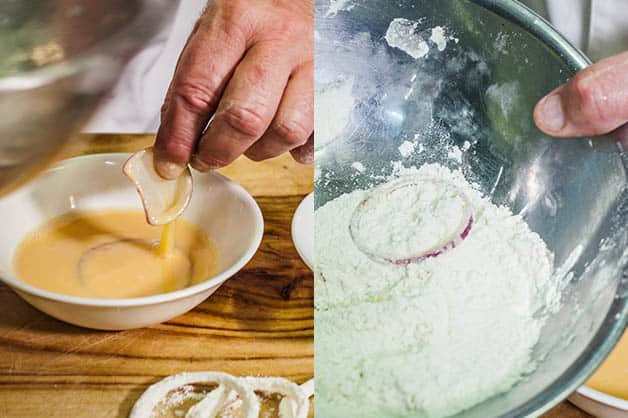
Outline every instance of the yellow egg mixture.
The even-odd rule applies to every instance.
[[[614,350],[592,377],[586,384],[588,386],[594,389],[621,399],[628,400],[628,332],[626,332]]]
[[[214,243],[200,230],[188,222],[180,219],[161,228],[147,224],[143,212],[130,210],[109,210],[69,213],[54,219],[36,229],[27,236],[18,247],[15,258],[15,270],[19,279],[35,287],[67,295],[106,298],[123,298],[147,296],[174,291],[199,283],[213,274],[217,267],[217,252]]]

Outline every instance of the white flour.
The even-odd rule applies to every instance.
[[[403,18],[395,18],[390,23],[385,35],[385,39],[389,46],[400,49],[415,59],[421,58],[427,55],[431,48],[419,33],[419,22]],[[431,29],[429,41],[433,43],[440,53],[445,50],[449,41],[453,41],[458,43],[458,39],[452,36],[446,34],[446,28],[440,26],[436,26]]]
[[[398,148],[399,151],[402,157],[405,158],[409,157],[414,151],[417,145],[417,143],[416,142],[404,141]]]
[[[351,4],[351,0],[330,0],[329,8],[326,14],[327,17],[331,17],[335,16],[339,12],[345,10],[350,10],[356,5]]]
[[[510,118],[517,102],[520,98],[520,90],[521,90],[518,80],[501,84],[494,84],[488,87],[486,91],[486,100],[496,104],[499,108],[504,118]]]
[[[324,86],[316,91],[315,98],[315,128],[316,132],[315,143],[315,150],[320,150],[335,140],[349,124],[355,101],[352,95],[353,79],[341,77],[329,84]]]
[[[471,202],[475,222],[469,236],[455,248],[437,257],[403,266],[375,262],[357,249],[350,235],[348,225],[356,207],[368,191],[354,191],[327,203],[315,212],[316,273],[315,278],[316,327],[315,345],[317,386],[316,413],[326,417],[442,417],[457,413],[510,388],[534,366],[530,353],[537,341],[544,319],[536,314],[547,305],[558,306],[557,280],[552,277],[553,257],[539,236],[529,230],[525,222],[506,208],[493,205],[466,182],[461,173],[451,171],[439,165],[427,165],[417,169],[401,169],[399,174],[420,179],[432,179],[456,185]],[[394,224],[397,214],[391,206],[387,216]],[[417,191],[407,187],[408,201]],[[382,225],[373,225],[373,230],[383,229]],[[387,222],[384,216],[378,222]]]
[[[458,44],[459,39],[452,36],[446,34],[446,28],[439,26],[437,26],[432,28],[430,39],[432,42],[436,44],[438,51],[442,52],[445,50],[449,41],[453,41]]]
[[[351,231],[356,245],[377,259],[397,260],[412,259],[441,248],[461,234],[469,222],[470,215],[467,201],[453,184],[441,181],[415,182],[413,176],[409,182],[403,180],[392,182],[388,185],[374,189],[353,214]]]
[[[358,161],[356,161],[351,164],[351,167],[360,173],[363,173],[366,169],[364,165],[360,162]]]
[[[448,159],[453,160],[459,163],[462,163],[462,155],[463,157],[462,151],[459,147],[454,145],[449,148],[447,154]]]
[[[392,20],[385,35],[385,39],[390,46],[401,50],[416,59],[420,58],[428,54],[429,50],[429,46],[417,32],[418,22],[402,18],[397,18]]]
[[[435,26],[437,27],[432,28],[432,32],[431,35],[430,40],[436,44],[439,51],[445,51],[449,38],[445,36],[445,32],[443,28],[439,26]]]

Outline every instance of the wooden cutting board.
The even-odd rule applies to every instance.
[[[294,249],[290,235],[291,216],[302,198],[312,190],[313,175],[311,166],[298,165],[287,156],[260,163],[240,159],[221,172],[241,184],[255,197],[261,208],[265,219],[265,234],[260,249],[251,262],[207,300],[189,313],[157,326],[121,332],[105,332],[82,329],[55,320],[30,307],[5,286],[0,284],[0,305],[4,309],[0,319],[0,418],[123,418],[148,385],[168,375],[186,371],[219,370],[238,375],[277,375],[302,383],[313,376],[313,277]],[[153,136],[112,135],[78,136],[65,149],[60,158],[99,152],[130,152],[152,144]],[[544,417],[551,418],[583,418],[587,416],[565,401]]]
[[[5,286],[0,284],[0,302],[3,312],[0,316],[0,417],[13,418],[47,417],[70,418],[126,417],[133,404],[148,385],[166,376],[184,371],[218,370],[238,375],[264,375],[283,376],[302,383],[313,376],[313,275],[300,259],[291,241],[290,230],[292,214],[304,196],[312,190],[313,178],[312,167],[298,165],[287,156],[262,163],[241,159],[223,171],[254,195],[264,215],[265,233],[260,249],[249,264],[208,299],[192,311],[167,323],[142,329],[118,332],[103,332],[79,328],[55,320],[30,307]],[[134,151],[152,143],[152,136],[102,136],[76,138],[63,153],[64,157],[96,152]]]

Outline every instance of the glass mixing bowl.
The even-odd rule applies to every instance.
[[[393,162],[401,160],[405,166],[436,162],[462,171],[470,181],[476,182],[494,203],[506,205],[523,216],[531,228],[541,236],[556,256],[556,268],[572,276],[563,293],[563,307],[547,321],[533,355],[540,365],[507,393],[489,399],[458,415],[466,417],[517,417],[541,414],[573,392],[597,368],[621,336],[628,320],[628,281],[623,276],[628,235],[625,156],[613,138],[577,139],[555,139],[544,136],[533,124],[532,113],[536,101],[589,63],[588,59],[564,39],[547,22],[514,0],[380,0],[340,1],[316,1],[316,87],[318,92],[339,80],[352,80],[355,103],[349,123],[337,138],[316,150],[316,208],[343,193],[380,184],[393,169]],[[399,49],[389,47],[384,37],[391,21],[397,17],[419,21],[418,30],[426,40],[432,27],[441,26],[452,36],[443,52],[430,43],[430,53],[416,60]],[[398,147],[405,141],[416,142],[419,151],[403,159]]]
[[[98,102],[112,87],[125,65],[168,20],[176,6],[175,2],[167,0],[116,0],[102,1],[80,0],[3,0],[0,4],[0,125],[0,196],[8,193],[24,183],[53,160],[63,145],[80,127],[96,109]]]

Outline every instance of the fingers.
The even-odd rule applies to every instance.
[[[165,178],[176,178],[187,163],[202,171],[223,167],[248,150],[252,158],[262,159],[302,147],[295,155],[304,160],[309,158],[307,142],[313,131],[312,100],[312,72],[311,5],[299,7],[292,2],[250,2],[238,0],[217,0],[212,2],[197,24],[181,55],[162,110],[162,117],[155,144],[155,168]],[[261,138],[260,144],[253,146]]]
[[[192,161],[192,166],[201,172],[222,167],[233,161],[261,137],[269,126],[278,107],[293,65],[289,56],[279,45],[272,47],[262,44],[256,44],[248,50],[246,55],[235,71],[225,90],[211,123],[199,142],[197,152]]]
[[[170,179],[177,177],[190,160],[200,136],[216,106],[234,67],[244,54],[247,46],[247,34],[233,24],[222,24],[225,18],[220,16],[221,12],[210,8],[198,23],[180,58],[162,109],[161,124],[158,131],[155,144],[155,167],[159,174]]]
[[[552,136],[565,137],[601,135],[613,131],[628,122],[628,52],[604,60],[581,71],[565,85],[561,86],[542,99],[536,106],[534,113],[534,118],[537,125],[542,131]]]
[[[306,143],[312,134],[313,130],[313,64],[310,62],[298,68],[288,82],[275,117],[265,134],[246,151],[245,155],[252,160],[258,161],[277,156],[300,147]],[[307,147],[296,153],[299,159],[307,160]]]
[[[302,164],[312,164],[314,160],[314,138],[313,133],[304,145],[293,149],[290,152],[293,158],[298,162]]]

